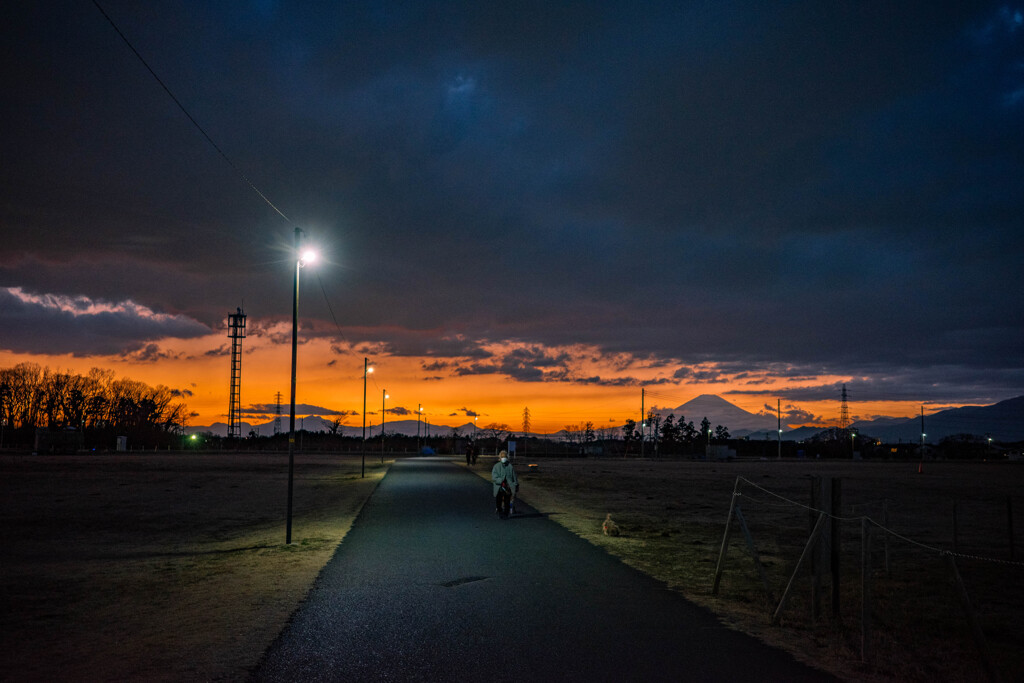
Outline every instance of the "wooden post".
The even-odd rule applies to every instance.
[[[737,477],[734,484],[734,489],[730,503],[730,507],[725,528],[721,547],[716,567],[712,590],[712,595],[717,595],[719,588],[721,576],[724,568],[724,560],[730,537],[731,529],[731,522],[733,517],[739,490],[740,478]]]
[[[840,595],[841,529],[840,519],[842,514],[841,505],[841,479],[835,477],[831,482],[831,546],[830,561],[832,581],[832,617],[838,620],[841,615]]]
[[[954,585],[959,597],[974,640],[979,652],[984,667],[989,679],[995,683],[999,683],[1001,678],[991,659],[982,629],[978,622],[967,592],[957,567],[954,556],[949,553],[945,553],[954,581]]]
[[[861,582],[862,595],[861,616],[861,662],[872,664],[873,655],[871,644],[872,581],[871,556],[871,538],[872,530],[866,517],[862,517]]]
[[[883,538],[884,544],[885,573],[887,577],[891,576],[890,556],[889,545],[889,535],[888,530],[890,527],[888,504],[888,499],[885,499],[883,506],[883,523],[885,530]]]
[[[820,532],[826,542],[820,543],[814,548],[810,558],[811,566],[811,617],[813,622],[817,622],[821,615],[821,605],[823,590],[822,574],[827,564],[825,560],[825,550],[829,533],[829,526],[824,526]],[[823,516],[829,508],[829,500],[832,488],[827,484],[828,480],[820,477],[814,477],[812,481],[812,509],[818,513],[814,525],[820,524]]]
[[[954,553],[959,553],[958,532],[958,501],[954,500],[952,510],[952,544]]]
[[[818,520],[799,559],[789,580],[778,605],[772,617],[772,625],[777,624],[784,608],[787,603],[796,576],[804,562],[811,555],[818,544],[823,531],[827,526],[825,523],[827,516],[823,511],[819,515]]]
[[[1010,560],[1014,561],[1015,557],[1014,538],[1013,515],[1012,500],[1012,496],[1008,495],[1006,502],[1008,529],[1008,536]]]
[[[745,538],[748,550],[754,563],[757,572],[760,578],[770,603],[774,603],[774,597],[766,574],[753,541],[752,536],[742,514],[741,507],[738,503],[735,507],[735,514]]]

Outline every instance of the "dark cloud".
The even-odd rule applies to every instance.
[[[326,407],[309,404],[301,404],[297,403],[295,407],[297,416],[308,416],[313,415],[339,417],[341,418],[359,415],[358,411],[344,410],[338,410]],[[280,415],[286,422],[290,417],[290,403],[285,403],[281,405],[263,403],[265,404],[252,404],[243,410],[244,414],[265,416],[272,415]],[[278,412],[279,407],[281,412]]]
[[[169,337],[186,339],[202,336],[210,332],[209,328],[186,316],[160,313],[129,300],[116,302],[29,292],[17,287],[0,288],[0,319],[3,323],[0,339],[4,348],[12,351],[60,354],[68,353],[78,356],[101,354],[125,355],[149,363],[169,356],[151,341]]]
[[[416,411],[404,407],[398,406],[397,407],[391,408],[392,407],[387,408],[387,412],[392,415],[397,416],[402,416],[413,415]]]
[[[89,3],[19,3],[4,20],[2,168],[0,286],[91,301],[134,301],[149,310],[172,312],[159,321],[123,314],[77,316],[2,298],[2,348],[76,354],[139,352],[162,336],[187,337],[215,328],[243,299],[262,320],[249,333],[286,344],[292,275],[287,253],[296,224],[324,249],[325,264],[302,273],[303,333],[336,336],[340,318],[348,348],[370,343],[392,355],[432,357],[428,375],[499,374],[527,382],[580,380],[563,359],[490,354],[491,343],[518,342],[537,349],[583,344],[651,362],[704,366],[675,375],[679,382],[714,382],[712,363],[725,363],[721,378],[747,369],[753,389],[765,374],[813,367],[819,373],[864,378],[864,395],[1003,398],[1020,393],[1024,307],[1017,254],[1024,250],[1024,126],[1024,35],[1020,8],[1000,2],[907,2],[892,6],[801,1],[777,7],[756,3],[406,3],[382,8],[374,3],[194,7],[171,1],[156,8],[113,0],[105,5],[120,27],[235,164],[287,217],[285,221],[211,148]]]

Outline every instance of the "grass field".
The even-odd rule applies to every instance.
[[[1024,548],[1014,547],[1014,562],[1010,562],[1012,504],[1024,509],[1024,499],[1016,499],[1024,477],[1024,467],[1015,464],[955,463],[903,463],[760,461],[717,463],[686,461],[540,460],[534,469],[521,457],[517,469],[523,473],[522,497],[566,527],[721,615],[726,622],[852,681],[987,681],[985,658],[980,657],[949,562],[951,551],[961,577],[984,639],[989,661],[1003,680],[1024,680]],[[808,568],[796,574],[791,595],[778,626],[768,624],[809,537],[815,515],[808,510],[813,477],[841,479],[839,614],[832,616],[831,580],[825,576],[820,615],[812,620],[811,582]],[[883,533],[873,523],[869,659],[862,662],[862,624],[861,520],[865,516],[894,533]],[[711,593],[730,503],[739,479],[738,501],[769,585],[765,589],[738,524],[734,522],[718,596]],[[624,533],[618,539],[602,535],[601,524],[608,512]],[[483,475],[491,462],[481,461],[476,467]]]
[[[953,512],[956,505],[958,555],[954,556],[995,666],[1004,680],[1024,680],[1021,547],[1011,564],[1006,501],[1017,502],[1024,468],[1018,465],[927,463],[920,474],[915,463],[705,462],[636,460],[543,460],[533,470],[520,458],[523,499],[574,532],[719,614],[726,622],[851,681],[984,681],[987,676],[955,589],[945,551],[953,549]],[[301,455],[296,458],[293,545],[284,545],[287,463],[284,455],[150,455],[118,456],[0,456],[0,590],[4,617],[0,631],[0,679],[7,681],[78,680],[244,680],[300,602],[388,466],[370,459],[363,479],[358,456]],[[827,597],[818,620],[811,620],[810,582],[806,570],[798,574],[793,595],[777,627],[768,620],[809,536],[811,477],[842,479],[841,614],[833,619]],[[890,571],[886,572],[883,537],[875,535],[873,556],[872,664],[860,662],[860,516],[881,522],[888,513]],[[734,487],[739,477],[740,504],[774,598],[769,599],[737,527],[728,548],[719,596],[710,591]],[[600,523],[609,512],[624,532],[618,539],[602,535]],[[473,470],[486,478],[493,459],[482,458]]]
[[[4,619],[0,622],[0,679],[5,681],[104,680],[180,681],[185,680],[242,681],[286,623],[385,471],[384,466],[368,463],[366,478],[362,478],[359,459],[307,454],[296,457],[293,511],[293,544],[284,544],[287,507],[287,457],[282,455],[151,455],[107,456],[5,456],[0,459],[0,503],[2,507],[0,583]]]

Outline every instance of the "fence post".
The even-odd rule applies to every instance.
[[[991,659],[983,632],[971,604],[970,599],[956,564],[953,554],[945,553],[953,578],[953,582],[958,594],[974,640],[986,672],[990,680],[994,683],[999,683],[1001,678]]]
[[[866,517],[861,518],[862,531],[861,574],[862,592],[861,619],[861,661],[871,665],[873,657],[871,646],[872,578],[871,559],[871,540],[872,530]]]
[[[810,560],[811,564],[811,617],[813,622],[817,622],[821,616],[822,584],[822,573],[826,565],[825,556],[825,549],[829,543],[825,542],[814,547]],[[817,513],[817,517],[814,521],[815,525],[820,524],[826,511],[830,508],[829,498],[830,500],[831,487],[826,485],[829,479],[818,477],[812,477],[812,510]],[[828,527],[823,527],[821,533],[827,542],[829,531]]]
[[[734,488],[730,503],[730,507],[715,572],[712,590],[712,595],[717,595],[724,566],[724,558],[727,549],[731,531],[731,524],[734,513],[739,488],[740,478],[737,477],[734,484]]]
[[[826,526],[825,522],[827,517],[826,513],[821,512],[802,553],[790,578],[778,605],[772,617],[771,625],[776,625],[785,606],[787,604],[793,583],[800,568],[809,555],[812,555]]]
[[[1015,556],[1013,519],[1012,495],[1007,495],[1006,503],[1008,527],[1008,536],[1010,560],[1014,562]]]
[[[841,541],[841,517],[842,513],[841,502],[842,480],[834,477],[831,481],[831,536],[830,540],[831,550],[830,556],[832,583],[832,617],[838,620],[841,614],[840,596],[841,598],[840,583]]]
[[[884,548],[885,573],[887,577],[891,576],[889,537],[888,529],[891,528],[890,525],[888,505],[888,499],[885,499],[883,505],[883,524],[885,531],[883,536]]]
[[[770,604],[774,602],[774,597],[766,574],[763,566],[761,562],[752,537],[741,510],[741,506],[738,503],[735,507],[735,514],[738,521],[743,532],[748,549],[764,588]]]
[[[952,544],[954,553],[959,553],[958,530],[958,501],[954,499],[952,510]]]

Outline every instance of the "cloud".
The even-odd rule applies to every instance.
[[[416,412],[401,406],[397,406],[395,407],[388,407],[387,412],[392,415],[399,416],[404,416],[416,414],[414,413]]]
[[[348,410],[339,410],[317,405],[297,403],[295,407],[297,416],[308,416],[312,415],[345,417],[359,415],[358,411]],[[245,414],[260,415],[275,415],[280,414],[282,418],[286,419],[290,418],[290,403],[280,405],[267,403],[253,404],[244,409]],[[280,407],[281,413],[277,412]]]
[[[130,354],[137,360],[149,361],[166,357],[152,341],[169,338],[186,339],[200,337],[210,333],[209,328],[186,316],[159,313],[130,300],[111,302],[80,296],[31,293],[19,287],[0,288],[0,325],[3,329],[0,346],[10,351],[58,354],[69,353],[77,356]]]
[[[527,3],[527,10],[493,3],[456,3],[442,14],[417,1],[390,12],[361,12],[345,4],[253,12],[226,4],[195,9],[173,0],[155,10],[123,7],[117,20],[191,84],[197,116],[287,214],[283,223],[188,126],[153,125],[154,116],[178,116],[160,88],[124,88],[139,72],[106,27],[48,3],[20,3],[0,29],[20,62],[3,70],[9,86],[0,97],[13,136],[5,145],[5,254],[0,272],[0,346],[23,352],[147,353],[148,344],[209,333],[242,296],[254,313],[248,333],[274,344],[290,344],[292,271],[287,256],[294,223],[324,243],[325,265],[302,272],[301,337],[342,338],[338,348],[372,346],[394,356],[423,358],[429,382],[474,374],[598,386],[630,383],[643,370],[684,365],[671,379],[683,384],[721,383],[731,376],[774,395],[772,379],[806,378],[792,396],[812,395],[816,377],[848,376],[862,382],[857,395],[930,400],[1003,398],[1024,386],[1019,340],[1024,332],[1018,256],[1024,249],[1023,129],[1019,115],[1024,87],[1021,9],[1002,2],[878,4],[849,12],[838,6],[664,3],[641,10],[611,3]],[[59,290],[88,294],[64,307],[10,293]],[[162,16],[180,23],[182,31],[152,33]],[[615,362],[596,371],[584,361],[597,354]],[[153,311],[181,311],[162,320]]]

